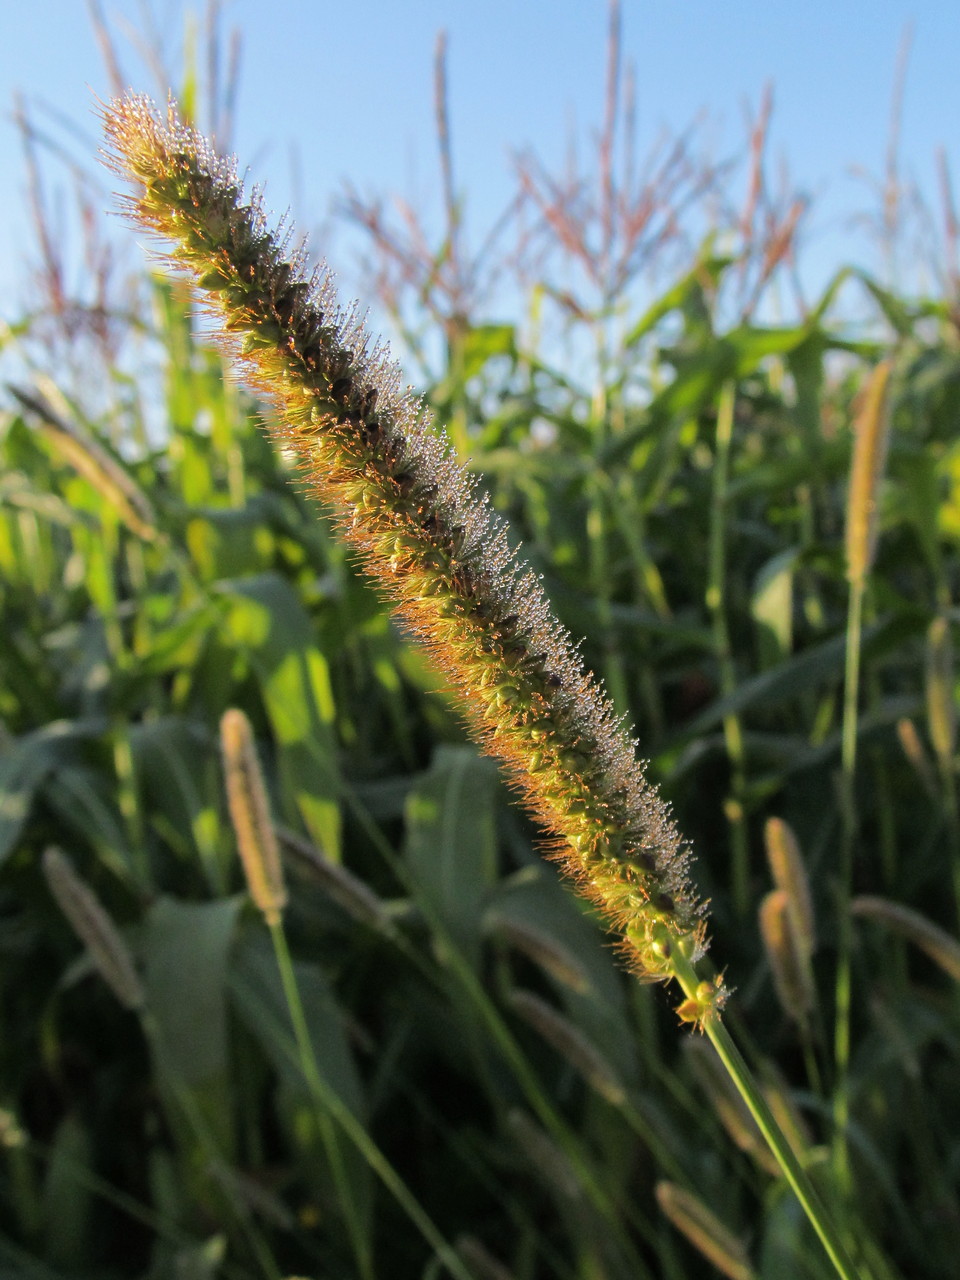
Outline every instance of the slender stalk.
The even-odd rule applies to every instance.
[[[457,984],[453,992],[439,981],[436,968],[428,964],[399,930],[390,929],[390,940],[426,981],[447,997],[457,1000],[466,997],[508,1064],[532,1112],[569,1161],[586,1197],[610,1230],[622,1252],[630,1250],[622,1223],[622,1213],[630,1207],[613,1201],[597,1177],[582,1144],[546,1093],[537,1073],[483,982],[479,979],[455,939],[446,929],[441,919],[424,907],[430,928],[437,939],[448,970]],[[354,816],[395,876],[403,884],[407,884],[406,874],[379,830],[347,786],[345,794],[352,807]],[[680,1176],[670,1154],[638,1113],[635,1120],[631,1114],[632,1108],[625,1113],[629,1123],[650,1146],[659,1167],[673,1176]],[[668,1085],[676,1090],[674,1079],[668,1077]]]
[[[735,404],[735,385],[731,380],[722,387],[717,414],[715,457],[711,499],[706,603],[712,619],[714,648],[720,672],[721,695],[725,697],[736,690],[736,678],[725,608],[727,493]],[[735,713],[723,717],[724,738],[731,769],[731,791],[725,806],[731,842],[732,898],[737,917],[744,918],[749,910],[749,854],[745,807],[746,775],[743,733],[739,718]]]
[[[779,1165],[842,1280],[865,1280],[866,1273],[855,1266],[837,1227],[773,1116],[751,1071],[729,1033],[719,1013],[712,1011],[702,1020],[701,1025],[761,1131]],[[693,966],[682,952],[675,950],[671,957],[674,975],[691,1002],[698,1002],[702,984]]]
[[[950,615],[952,608],[948,585],[938,584],[938,613],[928,628],[926,694],[928,731],[936,758],[948,837],[949,856],[957,911],[960,917],[960,813],[958,809],[956,779],[956,757],[957,719],[954,694],[954,665],[950,629]]]
[[[166,1051],[162,1029],[150,1009],[145,1007],[138,1012],[145,1037],[150,1045],[161,1076],[169,1087],[177,1106],[198,1143],[210,1167],[222,1166],[222,1159],[216,1138],[212,1132],[197,1101],[175,1067],[170,1064]],[[220,1188],[238,1231],[245,1238],[263,1273],[267,1280],[281,1280],[281,1274],[267,1243],[244,1205],[238,1203],[236,1193],[229,1185]]]
[[[847,626],[841,764],[841,843],[837,903],[837,964],[835,984],[834,1084],[833,1097],[833,1164],[840,1188],[849,1196],[851,1185],[848,1150],[850,1030],[852,987],[851,961],[852,931],[850,912],[857,822],[855,793],[863,611],[867,579],[876,549],[878,526],[878,494],[885,466],[890,424],[889,401],[890,363],[884,360],[872,370],[854,426],[854,444],[846,516],[845,545],[847,576],[850,586]]]
[[[309,1088],[318,1104],[314,1116],[327,1155],[342,1208],[360,1276],[365,1280],[372,1280],[375,1275],[370,1237],[363,1228],[351,1190],[337,1133],[331,1124],[331,1110],[327,1099],[333,1092],[324,1087],[310,1039],[282,923],[279,918],[269,926],[288,1009],[293,1025],[303,1072]],[[414,1216],[414,1222],[420,1227],[420,1220]],[[435,1241],[428,1236],[428,1242],[433,1246]]]
[[[433,1249],[448,1271],[458,1280],[474,1280],[470,1273],[390,1162],[347,1106],[321,1076],[316,1061],[282,924],[278,921],[270,926],[271,933],[285,996],[293,1025],[300,1060],[308,1086],[316,1101],[337,1123]],[[374,1275],[368,1242],[364,1274]]]
[[[844,708],[842,733],[841,762],[844,780],[848,782],[852,778],[856,765],[859,681],[864,593],[864,583],[861,578],[851,584],[848,612],[845,669]],[[854,816],[852,808],[844,810],[844,818],[848,821]],[[852,794],[844,798],[852,803]]]
[[[370,1237],[361,1222],[329,1104],[334,1092],[323,1082],[312,1046],[282,922],[288,898],[277,833],[272,821],[266,784],[255,747],[252,727],[244,712],[231,707],[221,717],[220,736],[229,808],[248,891],[270,930],[281,980],[298,1047],[300,1068],[317,1105],[314,1115],[319,1135],[325,1149],[361,1280],[373,1280],[374,1270]],[[428,1225],[427,1239],[432,1245],[440,1237],[421,1208],[404,1186],[404,1204],[418,1226]],[[376,903],[367,900],[365,909],[376,916]]]
[[[844,704],[841,761],[841,837],[836,909],[837,913],[836,931],[837,957],[835,979],[833,1114],[833,1160],[835,1173],[841,1186],[849,1193],[851,1186],[848,1154],[850,1027],[852,988],[851,958],[852,928],[850,909],[856,829],[855,785],[859,679],[864,584],[861,578],[851,583],[847,628]]]

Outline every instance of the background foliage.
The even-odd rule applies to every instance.
[[[49,289],[5,344],[30,370],[0,409],[0,948],[0,1275],[50,1277],[432,1276],[446,1273],[432,1245],[331,1116],[347,1108],[476,1280],[546,1277],[827,1276],[827,1265],[702,1042],[681,1032],[661,990],[628,982],[586,908],[563,889],[491,764],[468,745],[433,673],[397,632],[260,427],[258,409],[204,337],[186,285],[152,275],[124,294],[101,278],[94,303]],[[442,244],[351,196],[345,212],[369,234],[371,283],[424,381],[425,395],[510,521],[561,615],[626,716],[698,854],[697,879],[711,903],[713,958],[736,991],[729,1014],[816,1175],[827,1178],[838,1089],[850,1098],[848,1222],[880,1275],[949,1275],[960,1236],[960,1116],[957,1090],[960,873],[952,644],[960,532],[960,331],[955,269],[943,267],[944,294],[915,300],[846,268],[820,299],[787,305],[803,201],[767,199],[762,111],[750,142],[746,202],[723,167],[698,164],[680,142],[632,181],[629,160],[601,147],[599,172],[554,178],[528,159],[517,174],[524,235],[469,256],[440,112],[441,168],[449,198]],[[321,1081],[311,1086],[265,926],[245,898],[223,787],[217,724],[229,706],[249,715],[287,855],[292,898],[284,921]],[[882,358],[892,361],[890,450],[866,603],[853,812],[845,815],[840,763],[848,589],[843,547],[854,418],[866,377]],[[769,818],[788,822],[802,852],[816,916],[813,1001],[803,1008],[775,980],[757,914],[773,883],[763,844]],[[144,1011],[122,1008],[51,897],[40,856],[52,844],[65,851],[119,926],[145,986]],[[854,833],[852,1049],[846,1074],[834,1062],[835,989],[846,896],[838,872],[845,820]],[[485,304],[496,271],[519,302],[511,322]],[[651,263],[672,265],[652,293]],[[47,285],[56,266],[41,234]],[[609,87],[608,127],[622,108]]]

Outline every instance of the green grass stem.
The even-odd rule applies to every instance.
[[[701,1024],[725,1068],[751,1113],[835,1268],[841,1280],[869,1280],[867,1273],[856,1267],[840,1232],[774,1117],[754,1076],[732,1038],[720,1014],[712,1011]],[[671,955],[675,977],[690,1000],[698,1001],[700,980],[691,963],[675,948]]]
[[[706,604],[711,617],[714,650],[719,670],[721,696],[725,698],[736,692],[737,680],[727,619],[726,584],[726,542],[728,518],[728,491],[731,449],[735,414],[736,386],[732,381],[724,384],[718,404],[711,499]],[[735,914],[743,919],[750,911],[749,850],[746,814],[746,767],[743,731],[739,715],[732,713],[723,717],[723,733],[731,771],[730,793],[725,808],[731,844],[731,892]]]
[[[144,1007],[139,1014],[144,1034],[152,1050],[161,1075],[171,1092],[176,1104],[205,1157],[211,1171],[223,1163],[217,1142],[190,1090],[181,1079],[178,1071],[169,1062],[164,1043],[162,1029],[148,1007]],[[267,1280],[281,1280],[281,1273],[263,1236],[244,1205],[240,1203],[230,1181],[218,1180],[217,1184],[238,1230],[245,1239]]]
[[[834,1073],[832,1103],[834,1133],[832,1146],[834,1170],[839,1183],[848,1194],[851,1188],[847,1136],[849,1113],[850,1026],[852,994],[852,925],[850,910],[857,819],[855,793],[859,680],[864,584],[861,578],[851,583],[847,631],[841,761],[840,794],[841,819],[839,868],[836,884],[836,955],[834,1029]]]
[[[301,1066],[307,1085],[319,1107],[335,1121],[435,1252],[438,1258],[456,1280],[474,1280],[471,1275],[397,1171],[352,1112],[322,1077],[319,1071],[282,924],[278,922],[269,926],[287,1005],[291,1018]],[[362,1260],[362,1275],[374,1275],[369,1243],[353,1239]],[[360,1226],[350,1221],[351,1236]],[[348,1213],[349,1202],[343,1207]]]

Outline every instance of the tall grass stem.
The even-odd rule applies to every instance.
[[[754,1119],[831,1260],[841,1280],[870,1280],[865,1272],[855,1266],[847,1247],[829,1212],[776,1121],[752,1073],[719,1015],[711,1013],[701,1025]],[[689,960],[681,953],[674,951],[671,958],[677,980],[691,1001],[699,999],[700,980]]]
[[[316,1101],[336,1122],[413,1223],[444,1265],[457,1280],[473,1280],[468,1270],[377,1144],[373,1141],[362,1124],[336,1093],[323,1079],[318,1068],[282,924],[278,921],[270,929],[286,1001],[291,1018],[301,1066],[308,1086]],[[375,1275],[368,1241],[361,1249],[363,1260],[362,1275]]]
[[[854,425],[854,438],[846,517],[845,549],[849,596],[846,637],[840,785],[841,815],[840,855],[836,899],[837,923],[837,960],[835,978],[833,1116],[833,1162],[837,1180],[848,1196],[852,1188],[848,1156],[850,1032],[852,989],[852,926],[850,911],[857,826],[856,801],[856,777],[863,614],[866,586],[877,545],[879,491],[888,447],[890,423],[889,402],[890,362],[883,361],[871,372]]]
[[[713,484],[711,495],[706,603],[711,617],[714,649],[719,670],[721,695],[726,698],[734,693],[737,681],[726,614],[726,544],[728,520],[728,491],[730,460],[735,415],[736,389],[734,382],[726,382],[721,390],[717,411]],[[734,712],[723,717],[723,731],[731,772],[730,792],[725,805],[731,848],[731,891],[735,913],[742,918],[747,915],[750,907],[749,869],[749,849],[746,816],[746,766],[743,733],[739,716]]]

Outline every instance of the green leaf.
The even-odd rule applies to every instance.
[[[160,1031],[164,1064],[189,1086],[216,1081],[225,1084],[228,1062],[228,1045],[226,1015],[226,987],[230,964],[230,953],[238,914],[246,899],[243,894],[228,899],[205,903],[182,902],[164,895],[151,905],[145,919],[138,947],[144,962],[144,977],[148,1005]]]
[[[942,572],[941,532],[940,521],[945,511],[951,510],[949,500],[941,504],[941,476],[944,460],[936,457],[928,447],[911,453],[896,449],[891,462],[890,471],[898,482],[890,494],[891,515],[909,521],[913,528],[928,564],[935,578],[939,578]]]
[[[842,682],[846,637],[842,634],[813,646],[770,669],[740,684],[733,693],[714,702],[683,729],[683,738],[697,737],[721,722],[726,716],[739,714],[756,705],[762,704],[766,707],[798,696],[809,689]],[[873,659],[897,649],[907,640],[924,632],[929,622],[929,614],[920,610],[904,610],[901,614],[865,629],[863,636],[864,660]]]
[[[829,344],[825,336],[819,329],[814,329],[806,338],[787,353],[787,365],[793,377],[796,390],[796,402],[793,412],[807,450],[818,450],[822,441],[821,408],[824,377],[823,356]]]
[[[87,1254],[92,1198],[89,1188],[93,1156],[90,1128],[75,1112],[71,1111],[60,1121],[53,1139],[43,1195],[43,1237],[45,1258],[53,1264],[70,1269],[82,1267]]]
[[[97,736],[104,731],[105,723],[98,720],[67,721],[57,720],[15,739],[9,739],[0,749],[0,865],[7,858],[15,846],[30,815],[34,801],[46,780],[59,771],[61,781],[63,767],[78,739]]]
[[[169,622],[166,617],[170,612],[170,597],[153,595],[146,598],[140,608],[145,625],[138,633],[137,673],[139,677],[158,675],[193,665],[209,632],[218,624],[222,611],[219,604],[206,600],[174,615]],[[143,639],[145,632],[149,639]]]
[[[914,330],[917,319],[917,310],[911,307],[889,290],[880,285],[876,280],[866,273],[858,271],[856,275],[877,303],[885,317],[899,337],[908,338]]]
[[[278,770],[282,794],[292,808],[298,810],[310,837],[331,859],[340,860],[339,774],[334,726],[335,710],[327,660],[315,645],[310,620],[290,585],[276,574],[265,574],[219,585],[232,604],[223,622],[224,636],[245,651],[257,678],[278,746]]]
[[[408,796],[405,808],[406,821],[405,858],[414,880],[414,895],[429,917],[439,922],[457,947],[473,960],[478,957],[480,924],[485,900],[496,879],[496,848],[494,807],[496,770],[492,762],[478,755],[472,747],[442,745],[436,750],[430,770],[421,777]]]
[[[768,668],[787,657],[793,649],[793,585],[794,569],[801,554],[797,548],[787,548],[774,556],[763,565],[756,576],[751,604],[751,612],[757,628],[761,668]]]
[[[205,582],[223,578],[236,578],[265,571],[274,559],[275,539],[266,519],[266,504],[253,499],[242,509],[213,509],[194,516],[187,525],[186,540],[192,557]]]
[[[227,1251],[227,1238],[225,1234],[218,1233],[197,1244],[177,1244],[167,1241],[157,1241],[149,1273],[143,1280],[213,1280],[223,1274],[222,1267]]]
[[[64,764],[48,777],[44,785],[43,798],[57,816],[65,833],[70,833],[74,840],[89,844],[120,879],[129,881],[133,874],[130,840],[121,813],[113,778],[104,771],[80,764]]]
[[[462,376],[465,381],[477,374],[490,359],[499,356],[516,357],[515,326],[508,324],[487,324],[471,328],[466,334],[463,345],[463,365]]]
[[[212,892],[223,893],[227,886],[220,854],[220,822],[223,788],[220,764],[207,727],[176,716],[162,716],[130,728],[130,739],[143,806],[155,828],[172,851],[188,864],[198,857],[207,875],[208,884]]]
[[[691,318],[699,308],[704,289],[715,290],[724,272],[734,261],[734,257],[712,253],[712,242],[708,239],[695,266],[650,307],[624,339],[624,349],[629,350],[654,329],[661,319],[672,311],[682,310]]]
[[[260,929],[256,935],[252,933],[241,942],[230,969],[229,984],[232,1003],[282,1081],[305,1099],[310,1093],[302,1067],[274,951]],[[318,965],[297,962],[294,970],[309,1035],[321,1077],[358,1119],[362,1119],[365,1109],[362,1086],[346,1036],[344,1017],[326,975]]]

